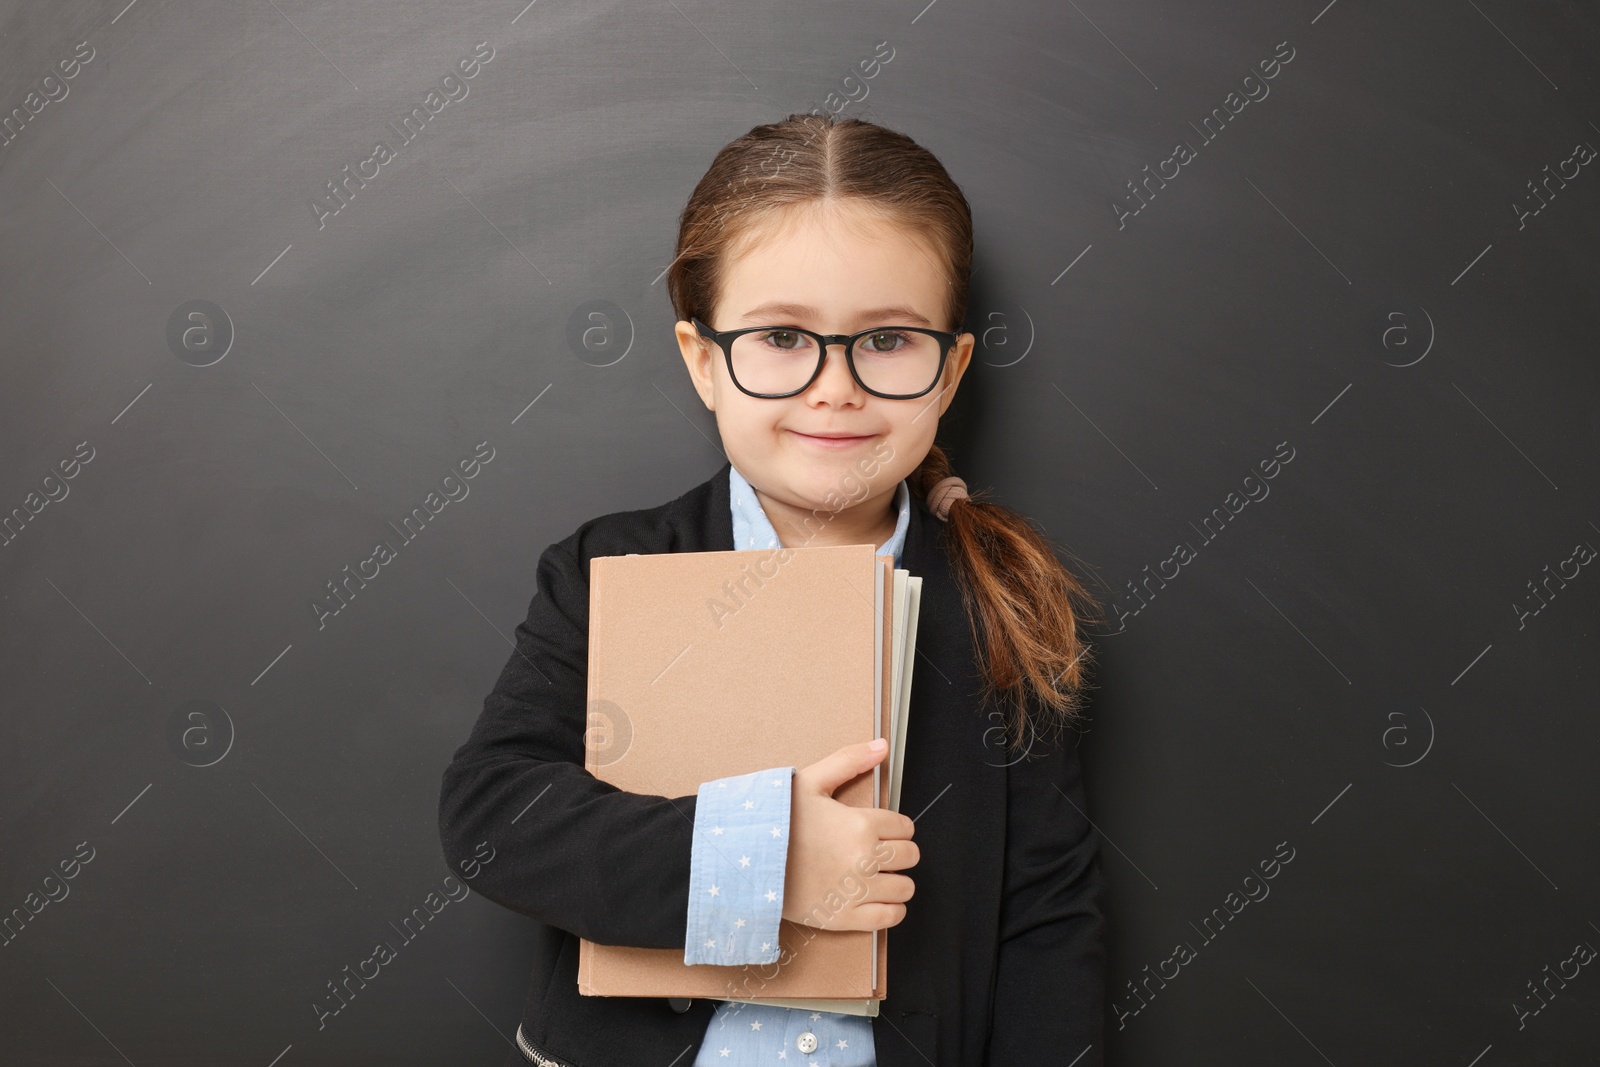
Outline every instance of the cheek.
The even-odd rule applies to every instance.
[[[888,439],[889,446],[893,449],[893,455],[881,458],[881,464],[885,470],[902,478],[913,472],[932,446],[937,432],[936,408],[929,407],[919,420],[912,421],[913,416],[897,423]]]
[[[775,404],[770,408],[763,406],[763,402],[745,395],[729,382],[723,382],[716,388],[715,409],[719,432],[726,439],[750,442],[771,438],[779,434],[775,427],[781,413]]]

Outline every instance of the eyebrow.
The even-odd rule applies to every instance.
[[[821,317],[816,309],[806,306],[788,303],[769,303],[750,310],[743,316],[746,321],[753,323],[768,324],[771,318],[778,316],[800,319],[814,320]],[[892,306],[862,311],[857,316],[857,321],[884,325],[888,319],[901,320],[906,323],[932,328],[933,324],[914,309],[901,306]]]

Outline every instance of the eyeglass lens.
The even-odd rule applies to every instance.
[[[767,394],[791,393],[802,388],[819,368],[819,350],[815,339],[794,329],[772,328],[739,335],[733,340],[730,351],[733,375],[739,385],[752,392]],[[855,368],[862,384],[875,392],[890,394],[917,394],[931,388],[939,370],[941,342],[931,335],[893,328],[885,328],[857,338],[852,353]]]

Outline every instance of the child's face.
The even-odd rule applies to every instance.
[[[888,506],[900,481],[914,471],[933,444],[940,416],[948,407],[972,354],[974,335],[961,334],[933,391],[914,399],[890,400],[865,392],[850,373],[842,347],[829,347],[822,372],[802,394],[781,399],[752,398],[732,383],[723,351],[686,321],[679,321],[675,335],[702,402],[715,413],[727,456],[754,488],[788,508],[875,516]],[[799,326],[824,334],[849,334],[879,326],[915,326],[948,331],[946,285],[930,247],[858,205],[836,203],[824,209],[794,211],[767,228],[727,266],[719,301],[706,324],[718,331],[773,325]],[[809,433],[844,433],[863,436],[845,447],[826,447],[801,435]],[[902,308],[920,315],[923,321],[878,309]]]

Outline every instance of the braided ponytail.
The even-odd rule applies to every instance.
[[[985,667],[985,700],[997,699],[1009,705],[1008,736],[1013,747],[1022,748],[1029,733],[1053,733],[1082,721],[1082,695],[1094,657],[1079,625],[1096,619],[1089,612],[1097,605],[1082,583],[1060,563],[1052,546],[1017,511],[958,490],[948,502],[943,529],[953,568]],[[953,475],[949,456],[935,443],[909,480],[914,493],[926,501],[934,488]],[[1028,715],[1030,703],[1043,709],[1040,715]]]

